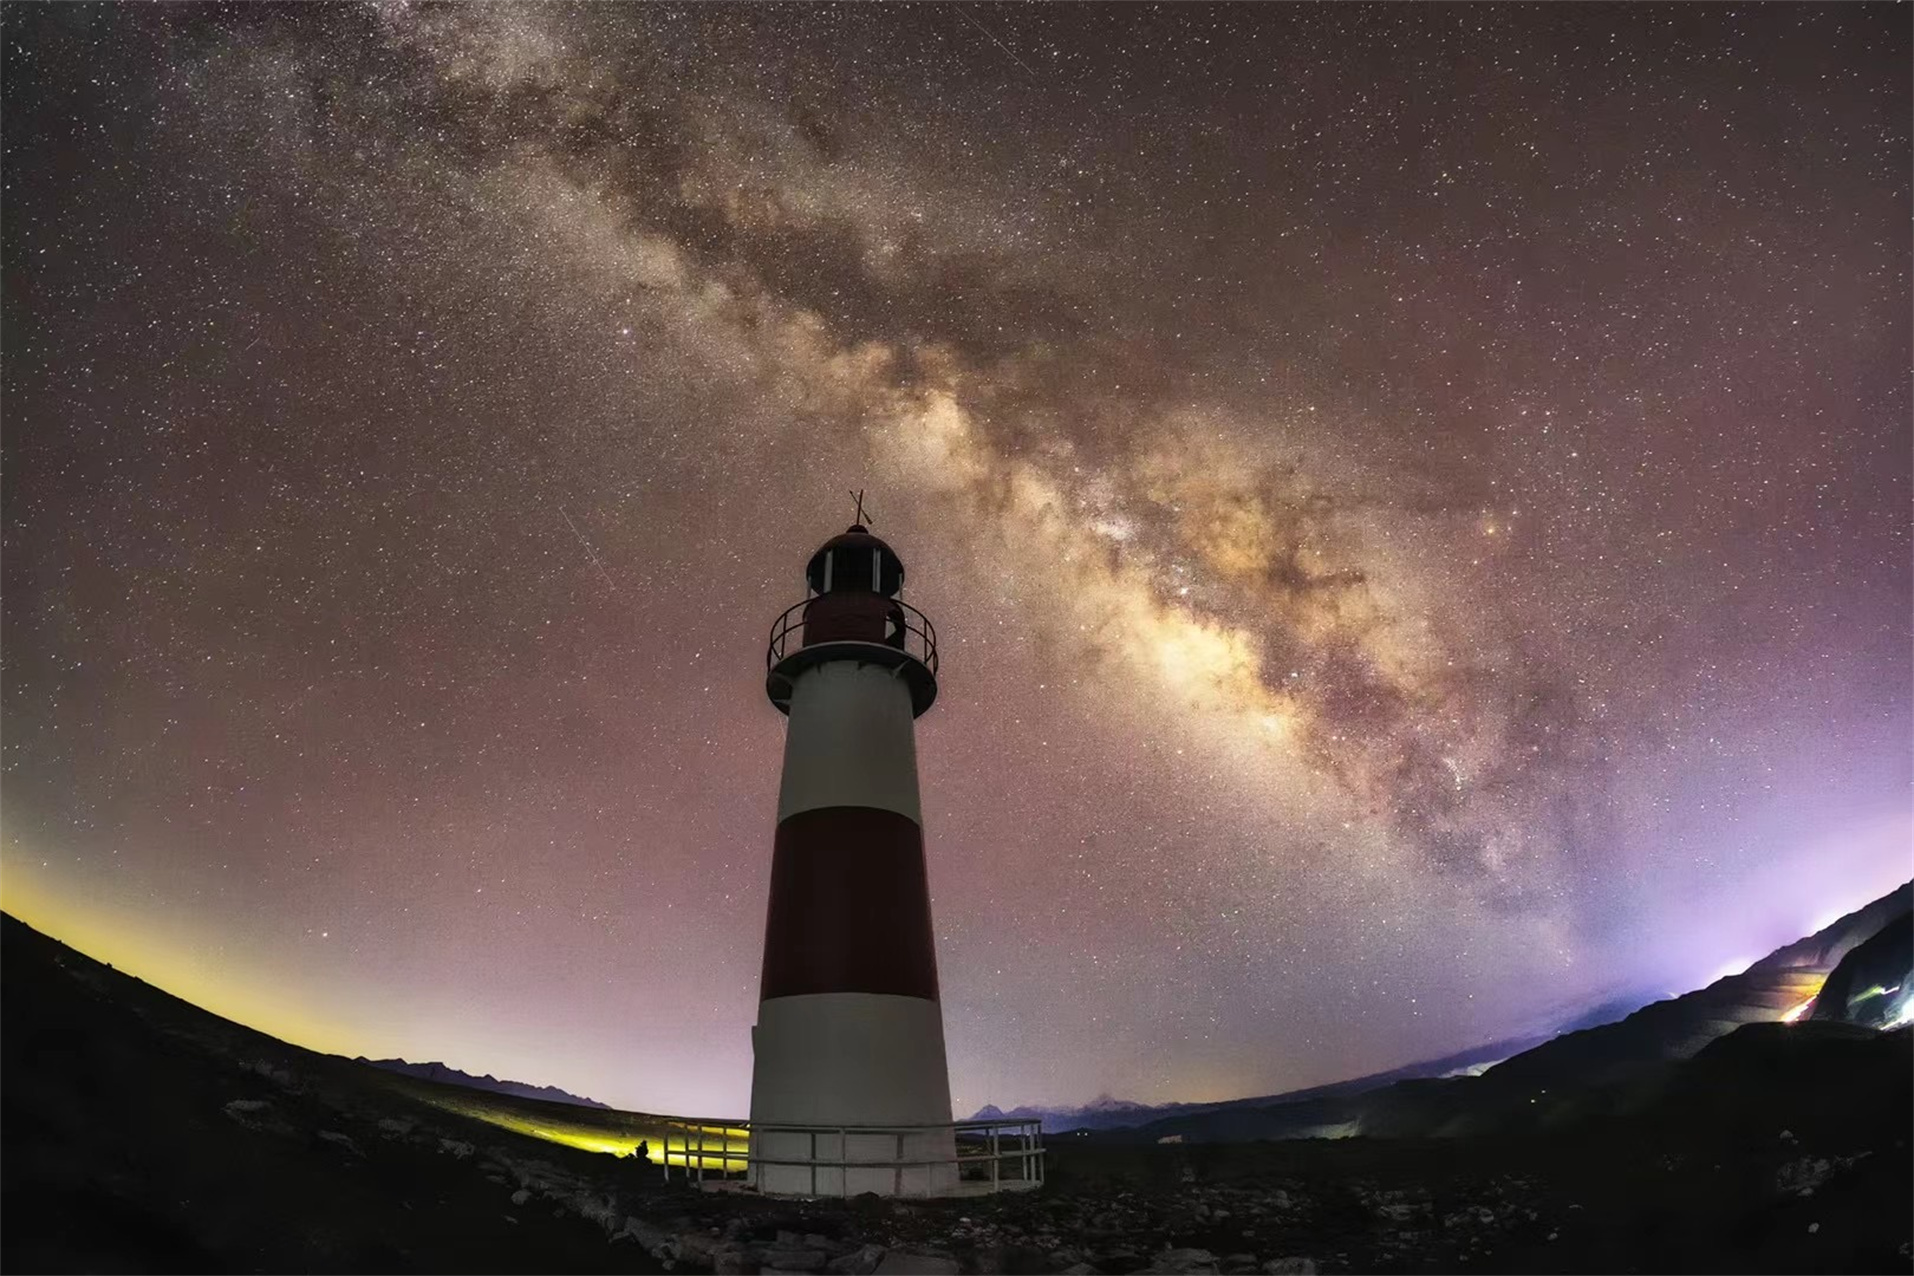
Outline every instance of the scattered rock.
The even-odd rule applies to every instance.
[[[1778,1168],[1775,1175],[1775,1184],[1777,1191],[1809,1195],[1827,1180],[1835,1166],[1826,1158],[1803,1157],[1785,1164]]]
[[[990,1249],[980,1249],[973,1262],[969,1265],[980,1271],[1011,1273],[1052,1273],[1083,1259],[1083,1254],[1071,1252],[1063,1256],[1065,1261],[1058,1263],[1044,1247],[1014,1240]]]
[[[1310,1257],[1293,1256],[1267,1261],[1262,1265],[1261,1272],[1266,1276],[1316,1276],[1318,1269],[1316,1262]]]
[[[345,1149],[355,1156],[363,1158],[364,1154],[350,1137],[338,1131],[323,1130],[318,1132],[318,1137],[323,1140]]]
[[[763,1248],[760,1253],[762,1263],[766,1266],[788,1271],[813,1272],[824,1265],[828,1256],[825,1251],[799,1246],[776,1245]]]
[[[294,1077],[289,1071],[282,1069],[274,1069],[269,1062],[261,1060],[244,1066],[249,1070],[272,1081],[289,1090],[294,1084]]]
[[[442,1137],[439,1141],[439,1150],[458,1159],[466,1159],[473,1155],[475,1148],[471,1143]]]
[[[233,1100],[224,1105],[224,1115],[248,1129],[261,1133],[290,1136],[295,1132],[288,1123],[276,1115],[268,1101],[258,1100]]]
[[[893,1251],[886,1253],[875,1269],[876,1276],[957,1276],[961,1269],[959,1264],[950,1258]]]
[[[529,1201],[532,1193],[528,1190],[522,1188],[512,1193],[511,1198],[512,1204],[521,1206]]]
[[[885,1247],[873,1244],[866,1245],[832,1259],[826,1265],[826,1270],[839,1276],[869,1276],[877,1270],[886,1253]]]
[[[630,1238],[647,1251],[655,1255],[663,1252],[671,1239],[669,1235],[661,1229],[635,1217],[627,1217],[623,1229],[616,1235]]]
[[[702,1232],[688,1232],[677,1236],[674,1242],[678,1257],[689,1259],[702,1263],[708,1263],[712,1261],[718,1249],[723,1248],[724,1244],[721,1240]]]

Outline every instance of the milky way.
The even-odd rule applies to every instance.
[[[737,1113],[745,1097],[782,721],[761,694],[764,635],[861,487],[943,642],[943,696],[919,727],[927,832],[957,1104],[1266,1094],[1529,1031],[1598,996],[1685,989],[1909,875],[1909,14],[1892,6],[1156,7],[6,7],[5,27],[5,871],[9,910],[213,1007],[326,1050],[437,1059],[655,1110]]]

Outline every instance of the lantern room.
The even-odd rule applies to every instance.
[[[904,566],[893,550],[861,524],[853,524],[846,532],[830,539],[812,556],[806,569],[806,579],[811,592],[818,595],[856,591],[875,593],[884,597],[896,597],[901,593],[904,577]]]
[[[811,557],[805,571],[807,597],[781,614],[773,626],[767,657],[767,695],[780,710],[788,714],[792,688],[801,673],[832,660],[850,660],[889,668],[910,687],[913,716],[921,716],[936,699],[937,654],[935,633],[927,617],[901,600],[905,569],[897,553],[860,523],[824,543]]]

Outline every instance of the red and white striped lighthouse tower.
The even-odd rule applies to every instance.
[[[888,545],[858,524],[822,545],[806,566],[808,596],[775,623],[768,655],[767,695],[788,717],[754,1051],[751,1103],[753,1178],[761,1192],[798,1194],[935,1194],[956,1183],[949,1089],[915,758],[914,719],[930,708],[937,694],[935,634],[927,618],[901,601],[905,566]]]

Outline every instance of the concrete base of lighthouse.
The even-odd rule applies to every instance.
[[[862,993],[828,993],[775,998],[761,1003],[758,1024],[753,1028],[754,1064],[751,1111],[753,1183],[761,1193],[780,1195],[941,1195],[955,1191],[957,1179],[941,1009],[937,1002],[917,997]],[[840,1126],[898,1127],[881,1131],[836,1130]],[[778,1130],[781,1125],[811,1127],[803,1130]]]

